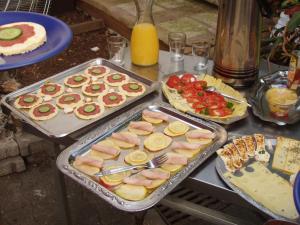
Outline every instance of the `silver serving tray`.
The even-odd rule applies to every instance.
[[[223,119],[214,118],[210,118],[204,115],[190,111],[188,111],[185,113],[201,119],[212,121],[217,123],[222,124],[228,125],[240,120],[241,120],[247,117],[248,116],[248,112],[247,109],[244,115],[231,118]],[[164,77],[162,81],[162,82],[166,83],[166,82],[171,75],[180,75],[187,72],[183,71],[177,71],[179,72],[172,73],[165,76]],[[168,100],[167,96],[165,95],[164,91],[162,91],[166,99]]]
[[[288,83],[288,71],[277,71],[277,72],[270,74],[264,76],[257,80],[247,97],[248,97],[248,101],[252,104],[252,108],[254,115],[258,117],[262,120],[271,122],[275,123],[279,125],[293,124],[300,120],[300,112],[294,109],[289,111],[288,117],[276,117],[271,115],[265,95],[266,91],[272,87],[287,87]]]
[[[77,66],[57,74],[53,76],[23,88],[7,95],[2,98],[1,103],[9,110],[18,117],[35,128],[49,137],[54,138],[61,138],[66,136],[108,116],[117,111],[140,99],[149,94],[157,89],[158,85],[157,83],[144,78],[130,71],[123,68],[112,63],[107,60],[101,58],[97,58],[86,62]],[[51,119],[46,121],[36,121],[31,119],[27,113],[26,110],[18,109],[13,105],[15,99],[21,95],[29,93],[34,93],[47,81],[63,84],[66,77],[74,74],[82,72],[90,66],[94,66],[97,65],[103,65],[108,67],[111,69],[111,73],[115,71],[127,74],[131,80],[139,81],[145,85],[146,91],[142,95],[135,97],[128,97],[125,103],[117,107],[110,108],[106,108],[104,113],[98,118],[90,120],[85,120],[79,119],[73,114],[65,114],[63,110],[59,110],[58,115]],[[74,93],[81,93],[81,88],[72,88]],[[93,101],[97,101],[97,97],[91,97]],[[56,97],[51,102],[55,104]],[[116,88],[110,86],[110,89],[116,89]],[[100,78],[99,81],[100,81],[104,78]]]
[[[273,212],[264,206],[260,203],[256,201],[250,196],[245,193],[239,188],[230,182],[224,175],[227,171],[227,170],[224,163],[220,157],[218,156],[216,160],[216,169],[218,173],[224,182],[233,190],[244,199],[251,204],[260,210],[267,214],[276,219],[280,219],[290,221],[296,222],[300,222],[300,218],[298,216],[298,219],[294,220],[289,219],[279,215]],[[276,145],[277,141],[276,138],[269,136],[265,136],[266,149],[270,155],[270,160],[267,166],[268,169],[273,173],[275,173],[282,177],[288,181],[289,181],[289,175],[287,175],[279,171],[272,168],[272,162]],[[244,166],[251,166],[251,164],[256,161],[254,159],[250,159]],[[239,137],[241,135],[230,135],[229,142],[235,138]]]
[[[145,210],[158,202],[181,182],[195,169],[200,165],[220,147],[227,141],[227,133],[225,129],[217,124],[203,121],[180,113],[173,108],[169,108],[167,104],[162,103],[154,105],[150,105],[153,103],[148,103],[145,105],[136,107],[103,125],[74,144],[62,152],[57,159],[57,166],[62,172],[76,181],[115,207],[122,210],[132,212]],[[208,129],[213,131],[216,133],[216,137],[211,145],[206,148],[188,163],[189,164],[179,172],[174,175],[164,184],[158,188],[141,201],[127,201],[107,189],[90,177],[75,169],[72,165],[74,158],[78,155],[84,155],[89,150],[92,145],[109,136],[113,133],[123,129],[131,120],[137,120],[141,118],[142,112],[146,108],[153,111],[160,111],[168,114],[171,120],[179,120],[195,128],[199,127]],[[116,164],[120,165],[112,160],[107,165]],[[119,156],[119,158],[123,162],[124,154]],[[161,128],[157,126],[156,130],[159,131]],[[161,151],[155,154],[160,154],[163,152]]]

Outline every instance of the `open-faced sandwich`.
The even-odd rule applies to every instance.
[[[2,54],[7,56],[12,55],[21,54],[32,51],[39,47],[45,43],[47,39],[46,32],[45,28],[41,25],[36,23],[30,22],[18,22],[16,23],[11,23],[0,26],[0,55]]]
[[[75,168],[97,180],[100,184],[125,200],[134,201],[139,201],[144,199],[157,188],[167,182],[171,177],[184,168],[215,139],[216,135],[213,131],[199,127],[195,129],[191,125],[184,121],[171,119],[168,114],[159,111],[143,110],[140,120],[134,120],[129,122],[126,126],[106,137],[97,143],[94,143],[84,155],[86,158],[77,156],[73,164]],[[95,173],[101,171],[118,168],[125,165],[139,165],[147,163],[155,157],[163,154],[166,153],[167,159],[159,167],[150,169],[145,168],[104,176],[97,179],[91,172]]]

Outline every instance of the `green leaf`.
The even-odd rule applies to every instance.
[[[281,3],[281,8],[286,8],[292,4],[296,4],[294,2],[296,1],[286,0]]]
[[[293,32],[300,24],[300,12],[295,12],[297,13],[294,13],[292,17],[288,23],[287,26],[287,31],[289,32]]]
[[[283,37],[278,37],[274,43],[273,49],[274,48],[275,48],[282,43],[283,43]]]

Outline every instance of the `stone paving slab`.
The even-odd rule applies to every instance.
[[[158,29],[159,39],[168,44],[168,33],[176,31],[186,32],[187,36],[187,45],[190,45],[195,42],[207,41],[214,45],[217,20],[217,6],[216,8],[217,1],[211,0],[212,4],[208,4],[207,2],[199,0],[156,0],[153,9],[153,16]],[[109,15],[122,22],[130,28],[132,28],[136,19],[136,9],[133,1],[127,0],[113,0],[109,1],[103,0],[81,0],[105,12]]]
[[[26,167],[23,158],[19,156],[14,156],[16,157],[12,157],[4,159],[0,161],[0,176],[4,176],[12,173],[25,171]]]

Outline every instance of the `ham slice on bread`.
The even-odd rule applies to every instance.
[[[98,168],[102,168],[103,164],[103,159],[102,161],[99,157],[99,159],[95,159],[91,157],[87,156],[77,156],[75,162],[76,160],[77,164],[86,164],[90,166],[93,166]]]
[[[166,162],[165,163],[165,164],[178,165],[187,165],[188,161],[187,157],[183,155],[176,153],[168,152],[167,154],[168,158]]]
[[[147,110],[143,110],[143,115],[150,118],[164,120],[164,121],[168,121],[169,119],[168,115],[164,114],[166,113],[159,112],[155,112]]]
[[[211,139],[215,138],[215,133],[212,132],[206,129],[196,129],[198,130],[193,130],[186,133],[186,137],[192,139]]]
[[[96,144],[92,146],[92,150],[94,150],[104,153],[115,156],[119,154],[120,152],[120,150],[115,148],[111,146],[107,146],[103,144],[99,143]]]
[[[129,127],[136,129],[145,131],[149,132],[153,132],[154,128],[152,124],[148,122],[142,121],[132,121],[131,123],[130,121]]]
[[[119,133],[112,133],[112,138],[117,139],[117,140],[125,142],[136,145],[140,145],[140,140],[136,135],[132,134],[131,134],[128,132],[124,133],[126,132],[121,132]]]
[[[169,179],[170,175],[171,174],[167,171],[157,168],[156,169],[152,169],[142,170],[140,173],[140,174],[149,179],[163,179],[161,180]]]
[[[133,185],[144,186],[146,187],[152,185],[152,182],[154,181],[145,178],[145,177],[137,175],[132,175],[134,176],[127,177],[126,176],[123,180],[124,183]]]

